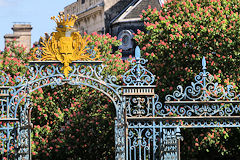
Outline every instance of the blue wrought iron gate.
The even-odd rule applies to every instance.
[[[206,62],[204,57],[202,63],[203,71],[195,77],[195,82],[185,88],[179,85],[172,95],[167,95],[164,103],[160,103],[158,95],[154,93],[154,87],[155,76],[143,66],[148,62],[140,57],[140,50],[137,46],[136,51],[136,59],[132,60],[132,67],[122,76],[124,85],[121,86],[114,83],[116,78],[112,76],[102,74],[104,70],[104,66],[101,61],[74,61],[71,66],[72,70],[67,79],[60,71],[62,64],[56,61],[34,62],[30,62],[29,70],[31,77],[16,77],[17,86],[7,86],[9,78],[5,72],[1,71],[0,80],[3,84],[0,88],[1,115],[0,120],[0,134],[1,144],[0,148],[2,159],[31,159],[31,142],[30,135],[32,126],[31,121],[31,102],[29,94],[38,89],[49,85],[53,88],[58,85],[68,84],[78,86],[84,85],[100,91],[110,98],[113,102],[116,110],[115,133],[115,142],[116,152],[115,159],[120,160],[173,160],[180,159],[180,153],[179,151],[181,136],[180,132],[181,128],[232,127],[240,127],[239,118],[240,107],[239,94],[235,92],[234,87],[228,84],[225,88],[214,82],[212,75],[206,71]]]
[[[144,68],[145,60],[136,55],[136,65],[129,72],[128,76],[124,76],[124,81],[127,86],[123,86],[123,99],[125,103],[127,127],[126,132],[126,159],[133,160],[143,159],[146,160],[150,159],[163,160],[163,159],[172,160],[180,159],[180,142],[183,138],[180,132],[181,128],[198,128],[221,127],[239,127],[240,118],[239,114],[240,110],[240,106],[239,95],[236,91],[233,85],[222,86],[216,82],[214,82],[214,78],[206,69],[206,61],[204,56],[202,60],[202,71],[195,77],[195,81],[185,88],[179,85],[172,95],[166,95],[164,103],[159,102],[159,98],[154,92],[154,76]]]

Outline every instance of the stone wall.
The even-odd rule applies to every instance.
[[[98,4],[94,6],[93,6],[87,10],[78,14],[77,13],[78,19],[75,25],[75,28],[80,31],[81,34],[85,32],[89,34],[95,32],[101,33],[104,27],[105,27],[104,22],[104,8],[103,4]]]
[[[64,8],[64,13],[67,14],[71,15],[74,14],[76,15],[78,11],[78,2],[75,2],[69,5]]]
[[[83,0],[78,0],[78,1],[73,3],[69,5],[64,8],[64,13],[69,15],[74,14],[78,16],[78,19],[75,24],[75,28],[82,34],[85,32],[89,34],[95,32],[102,33],[105,26],[104,21],[104,1],[102,0],[87,0],[81,1]]]

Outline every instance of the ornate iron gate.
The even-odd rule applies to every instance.
[[[7,149],[6,157],[14,159],[31,159],[31,149],[30,136],[31,126],[32,126],[30,117],[31,107],[29,94],[38,89],[46,86],[50,86],[53,88],[58,85],[68,84],[71,85],[80,86],[84,85],[99,90],[111,99],[116,109],[116,123],[115,128],[116,146],[116,155],[117,159],[121,159],[121,156],[124,157],[124,121],[123,104],[121,95],[121,87],[113,83],[115,77],[109,76],[105,77],[101,75],[104,67],[100,61],[91,62],[81,61],[72,62],[72,70],[67,79],[59,70],[64,66],[59,62],[30,62],[29,70],[32,76],[30,77],[17,77],[19,80],[19,85],[9,87],[3,86],[1,88],[1,122],[6,122],[6,125],[1,124],[1,139],[2,141],[1,152],[3,156]],[[0,78],[4,84],[8,83],[9,78],[6,74]],[[9,154],[12,149],[14,155]]]
[[[59,62],[30,62],[29,70],[32,76],[28,77],[17,77],[18,83],[16,86],[6,86],[10,78],[2,71],[1,80],[2,83],[0,96],[1,106],[1,116],[0,120],[1,124],[0,132],[1,140],[1,154],[8,159],[31,159],[31,145],[30,134],[32,125],[30,117],[31,109],[31,103],[29,95],[33,91],[46,86],[50,86],[53,88],[58,85],[66,84],[79,86],[84,85],[91,87],[100,91],[110,98],[114,103],[116,110],[115,133],[116,155],[115,159],[138,160],[147,160],[180,159],[179,146],[181,137],[180,130],[182,128],[231,127],[239,127],[239,113],[240,109],[239,104],[239,94],[236,93],[232,85],[228,85],[226,89],[218,84],[213,82],[214,79],[211,74],[206,71],[206,63],[204,57],[202,61],[203,71],[194,78],[196,82],[185,88],[178,86],[177,90],[173,92],[173,95],[167,95],[164,104],[160,103],[158,97],[154,92],[154,75],[144,67],[147,60],[140,58],[140,50],[137,46],[136,53],[136,59],[132,61],[133,67],[123,75],[124,86],[114,84],[115,77],[102,75],[104,68],[101,61],[74,61],[71,65],[72,70],[67,78],[59,70],[64,66]]]
[[[146,160],[151,159],[164,160],[162,159],[173,160],[180,159],[180,141],[182,138],[180,131],[181,128],[197,128],[220,127],[240,127],[240,115],[239,117],[240,107],[239,95],[234,89],[233,85],[222,86],[215,82],[214,83],[214,78],[206,69],[206,61],[204,56],[202,60],[202,71],[195,77],[195,81],[185,88],[179,85],[172,95],[166,95],[164,105],[159,101],[158,97],[154,92],[154,86],[152,86],[155,77],[142,66],[146,62],[144,60],[137,56],[136,57],[136,66],[128,72],[134,75],[127,79],[131,81],[125,84],[128,86],[123,86],[123,99],[126,103],[126,118],[127,124],[126,135],[126,159],[133,160],[142,159]],[[131,79],[135,76],[135,80]]]

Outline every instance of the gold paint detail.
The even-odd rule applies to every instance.
[[[65,77],[68,77],[69,72],[73,69],[68,65],[73,61],[82,60],[89,61],[98,59],[100,56],[99,49],[98,51],[97,47],[92,47],[92,48],[88,46],[88,36],[83,37],[73,28],[74,24],[77,19],[77,16],[73,15],[70,17],[69,15],[65,16],[64,14],[60,14],[57,20],[54,16],[50,18],[55,21],[57,25],[56,30],[58,31],[56,32],[52,32],[51,36],[43,38],[41,36],[42,42],[41,41],[42,48],[36,48],[32,51],[32,55],[36,60],[41,61],[46,61],[55,60],[59,61],[64,64],[63,68],[60,70],[63,70]],[[39,52],[41,52],[41,54],[39,57]]]

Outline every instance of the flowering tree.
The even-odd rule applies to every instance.
[[[7,73],[10,78],[9,82],[10,84],[8,85],[14,85],[15,83],[14,81],[16,76],[20,75],[24,75],[23,74],[26,70],[27,61],[31,59],[31,57],[27,55],[26,50],[26,48],[21,45],[17,44],[17,42],[15,41],[10,41],[12,42],[7,41],[5,49],[2,51],[0,51],[0,70],[5,71],[3,72]]]
[[[140,31],[135,35],[135,39],[140,47],[146,58],[150,60],[149,67],[154,74],[157,75],[157,93],[164,102],[164,96],[173,92],[179,84],[184,86],[188,85],[194,80],[194,76],[200,72],[201,68],[201,60],[204,55],[207,61],[207,70],[214,74],[214,78],[221,84],[239,83],[239,58],[240,44],[239,29],[240,27],[239,0],[188,0],[184,1],[180,0],[168,0],[161,10],[152,9],[150,8],[142,13],[141,17],[144,21],[146,32]],[[232,148],[232,144],[236,144],[236,140],[231,135],[228,139],[228,134],[239,133],[239,129],[232,129],[232,133],[227,129],[215,129],[211,130],[189,130],[185,131],[185,137],[195,137],[193,142],[190,138],[186,138],[184,144],[182,151],[192,151],[190,156],[187,152],[182,153],[190,158],[196,154],[198,150],[204,151],[217,150],[218,153],[232,155],[239,152],[239,148]]]
[[[6,46],[3,51],[0,51],[0,78],[3,74],[4,71],[9,77],[10,78],[8,84],[6,84],[5,85],[11,86],[17,85],[16,84],[15,78],[18,76],[22,76],[26,71],[26,69],[27,61],[32,58],[28,56],[26,52],[26,49],[21,45],[17,44],[16,40],[11,42],[7,41]],[[0,140],[0,148],[3,149],[1,148],[5,149],[0,151],[6,154],[1,154],[0,158],[3,159],[7,159],[7,154],[6,141],[4,144],[1,138]],[[1,121],[0,124],[3,128],[6,127],[7,127],[7,123]],[[10,153],[14,153],[14,146],[11,146],[10,144]],[[14,124],[13,122],[9,122],[10,126],[14,126]],[[14,154],[11,154],[9,158],[12,158],[13,160]],[[0,116],[4,116],[4,112],[1,112],[2,115]],[[4,130],[1,130],[1,135],[3,131]],[[5,84],[3,84],[0,84],[1,85],[3,85]],[[4,137],[3,137],[2,138],[6,138]]]
[[[77,158],[86,159],[114,159],[114,124],[115,110],[114,106],[109,99],[100,92],[84,86],[80,88],[67,85],[62,86],[58,86],[54,89],[47,87],[40,89],[32,94],[33,106],[32,119],[34,126],[32,137],[32,153],[34,159],[79,159]],[[107,67],[106,67],[103,74],[114,75],[119,79],[116,83],[121,83],[121,75],[128,67],[128,60],[124,64],[121,58],[121,54],[118,50],[114,54],[110,54],[114,51],[111,47],[120,45],[120,41],[116,40],[116,37],[111,37],[109,34],[105,35],[99,35],[94,33],[89,37],[90,45],[94,45],[98,47],[102,55],[100,60],[104,62]]]

